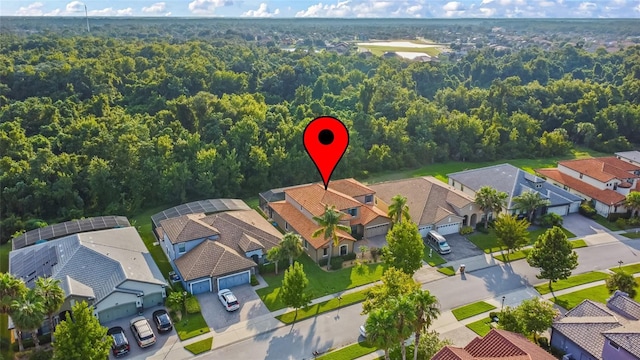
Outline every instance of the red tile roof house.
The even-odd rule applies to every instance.
[[[376,205],[377,200],[373,190],[353,179],[342,179],[329,182],[329,187],[326,191],[323,185],[318,183],[302,185],[281,189],[276,189],[260,194],[263,209],[267,216],[278,224],[281,229],[299,234],[303,240],[303,246],[308,255],[316,262],[329,255],[329,241],[325,240],[322,235],[318,237],[311,237],[312,233],[318,229],[319,225],[313,220],[314,216],[321,217],[325,210],[325,206],[335,206],[337,210],[342,211],[341,223],[351,228],[351,233],[338,231],[339,245],[334,247],[332,257],[354,252],[354,245],[357,239],[385,235],[389,228],[390,220],[386,215],[386,208],[381,208]]]
[[[551,331],[551,345],[564,351],[566,359],[603,360],[640,360],[640,304],[629,298],[626,293],[616,291],[613,296],[608,299],[606,305],[595,302],[587,299],[561,317],[555,320]]]
[[[162,220],[156,230],[158,239],[173,268],[180,276],[184,287],[192,294],[204,293],[249,283],[251,274],[255,273],[256,266],[263,261],[268,250],[280,243],[282,235],[277,229],[254,210],[236,210],[216,213],[208,216],[202,213],[190,214]]]
[[[558,162],[557,168],[536,169],[536,172],[547,179],[547,181],[591,202],[598,214],[606,217],[612,213],[626,213],[628,209],[623,205],[627,195],[632,191],[639,191],[638,179],[640,179],[640,167],[614,157],[602,157],[598,158],[571,160]]]
[[[448,346],[441,349],[431,360],[555,360],[555,357],[527,339],[522,335],[503,330],[493,329],[484,338],[478,337],[471,341],[468,345],[463,348]]]

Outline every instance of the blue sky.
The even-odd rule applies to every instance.
[[[380,18],[384,17],[439,18],[618,18],[640,18],[640,0],[459,0],[455,1],[441,0],[291,0],[181,0],[156,1],[136,0],[83,1],[32,0],[0,0],[0,16],[84,16],[84,5],[86,4],[90,16],[162,16],[185,17],[353,17]]]

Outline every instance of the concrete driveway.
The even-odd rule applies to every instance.
[[[593,220],[582,215],[578,213],[574,213],[568,215],[563,218],[563,227],[576,235],[576,237],[582,237],[599,233],[608,232],[608,229],[607,229]]]
[[[200,304],[202,314],[209,327],[216,332],[223,332],[229,327],[235,324],[249,320],[255,317],[270,313],[251,285],[247,284],[230,289],[238,299],[240,304],[240,309],[232,312],[227,312],[219,300],[216,292],[207,293],[196,295]]]
[[[444,236],[451,248],[451,254],[439,255],[447,261],[447,262],[452,261],[460,260],[479,255],[483,255],[483,251],[477,247],[464,236],[459,234],[453,234]],[[425,241],[425,245],[429,243]],[[435,248],[433,252],[436,252]]]
[[[158,306],[144,310],[143,316],[148,320],[152,327],[156,338],[156,344],[144,349],[139,347],[129,325],[129,321],[138,315],[116,320],[102,325],[108,328],[119,326],[123,328],[130,345],[130,352],[122,358],[133,359],[145,359],[151,356],[168,352],[179,340],[177,335],[175,329],[165,333],[159,334],[152,319],[152,313],[159,309],[164,309],[164,307]],[[110,359],[117,359],[110,350]]]

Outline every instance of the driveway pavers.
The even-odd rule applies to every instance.
[[[238,286],[231,289],[240,302],[240,309],[232,312],[226,311],[217,297],[217,292],[206,293],[197,295],[203,317],[211,329],[216,332],[223,332],[232,325],[249,320],[262,315],[269,314],[270,312],[251,286],[247,285]]]
[[[475,256],[482,255],[484,252],[475,245],[464,236],[459,234],[453,234],[447,235],[445,237],[451,248],[451,253],[440,256],[444,258],[447,262],[452,261],[460,260]]]
[[[595,234],[602,233],[608,231],[604,227],[593,220],[586,217],[578,213],[574,213],[564,217],[562,226],[576,235],[576,237],[582,237]]]

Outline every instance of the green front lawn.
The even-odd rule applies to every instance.
[[[489,233],[476,232],[476,233],[466,237],[479,248],[483,250],[486,253],[491,253],[496,252],[502,250],[506,250],[506,246],[501,248],[498,244],[497,238],[493,229],[489,229]],[[529,243],[526,245],[530,245],[534,244],[538,237],[544,233],[548,228],[539,228],[529,232]],[[572,238],[576,235],[563,228],[562,229],[567,238]]]
[[[299,309],[296,317],[296,311],[292,311],[275,317],[281,321],[288,324],[318,315],[318,314],[327,312],[338,309],[338,308],[361,302],[365,300],[369,289],[365,289],[360,291],[343,295],[340,301],[336,298],[312,305],[305,309]]]
[[[347,346],[325,354],[315,359],[322,360],[350,360],[358,358],[376,351],[377,349],[376,347],[371,345],[364,341]]]
[[[610,222],[609,220],[602,216],[596,214],[595,218],[593,220],[597,222],[599,224],[612,231],[618,231],[623,230],[625,229],[620,227],[614,222]]]
[[[615,272],[626,272],[627,274],[631,274],[640,273],[640,262],[636,264],[627,265],[620,267],[616,267],[608,269],[612,271]]]
[[[468,324],[465,326],[480,336],[484,337],[485,335],[489,333],[492,328],[490,325],[491,323],[491,319],[487,317]]]
[[[443,274],[448,276],[452,276],[455,275],[456,271],[453,267],[454,266],[448,266],[446,267],[440,268],[439,267],[437,271]]]
[[[452,314],[455,316],[458,321],[486,312],[496,309],[496,307],[492,305],[482,301],[463,306],[452,310]]]
[[[572,247],[574,249],[585,247],[587,247],[588,246],[586,242],[582,239],[579,239],[571,241]]]
[[[572,276],[565,280],[560,280],[552,284],[553,290],[557,291],[593,282],[607,279],[609,275],[605,273],[597,271],[590,272]],[[535,286],[536,290],[542,295],[550,293],[548,282],[543,283]]]
[[[446,263],[447,261],[439,255],[437,251],[433,250],[433,252],[431,247],[427,245],[425,245],[423,257],[423,260],[431,266],[433,267]],[[429,256],[429,255],[431,251],[431,256]]]
[[[560,306],[568,310],[572,309],[586,299],[588,299],[605,304],[607,299],[611,296],[605,285],[600,285],[559,296],[556,298],[551,300]],[[634,299],[640,302],[640,293],[639,291]],[[640,287],[640,278],[636,278],[636,282]]]
[[[178,322],[174,322],[174,326],[179,337],[183,341],[194,337],[203,334],[210,332],[209,327],[200,312],[196,314],[188,314],[182,317],[182,319]]]
[[[213,341],[213,337],[211,337],[206,339],[198,341],[188,345],[184,346],[185,349],[191,352],[195,355],[197,355],[211,350],[212,345]]]
[[[318,298],[327,295],[336,293],[380,280],[384,270],[385,266],[381,264],[366,264],[360,268],[356,267],[351,267],[329,272],[323,270],[316,264],[305,253],[297,259],[303,266],[309,282],[308,286],[306,291],[312,295],[312,298]],[[263,274],[264,280],[268,283],[268,287],[256,290],[258,294],[270,311],[274,311],[286,307],[280,298],[279,294],[285,269],[279,269],[279,275],[269,274]]]
[[[640,232],[626,232],[628,233],[623,233],[622,235],[628,238],[632,239],[636,239],[640,238]]]

